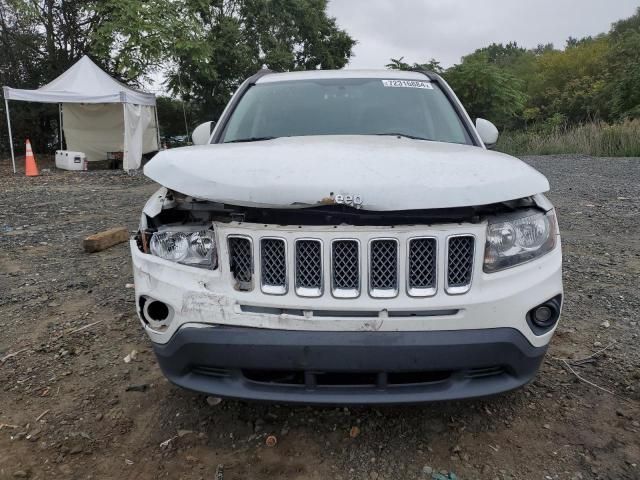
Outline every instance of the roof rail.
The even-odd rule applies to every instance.
[[[424,75],[432,81],[438,81],[441,77],[435,73],[431,71],[411,68],[409,71],[420,73]]]
[[[255,84],[258,79],[268,74],[275,73],[277,73],[272,70],[267,68],[262,68],[249,78],[249,83],[251,84]]]

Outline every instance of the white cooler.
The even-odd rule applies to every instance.
[[[67,170],[88,170],[88,162],[85,153],[65,150],[58,150],[55,154],[55,164],[56,168]]]

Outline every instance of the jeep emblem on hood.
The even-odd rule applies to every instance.
[[[357,209],[361,208],[363,201],[361,195],[357,195],[347,194],[348,195],[337,194],[334,198],[336,204],[342,204],[354,207]]]

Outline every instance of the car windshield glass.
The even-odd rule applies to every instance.
[[[399,80],[390,78],[300,80],[260,83],[250,88],[240,100],[228,122],[221,141],[225,143],[264,140],[280,137],[318,135],[399,135],[414,139],[466,144],[473,144],[456,111],[438,85],[427,80]]]

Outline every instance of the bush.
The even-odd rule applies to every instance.
[[[539,130],[518,131],[504,132],[498,140],[497,150],[514,155],[582,154],[596,156],[611,157],[640,156],[640,119],[611,125],[601,122],[594,122],[570,128],[555,128],[549,131]]]

